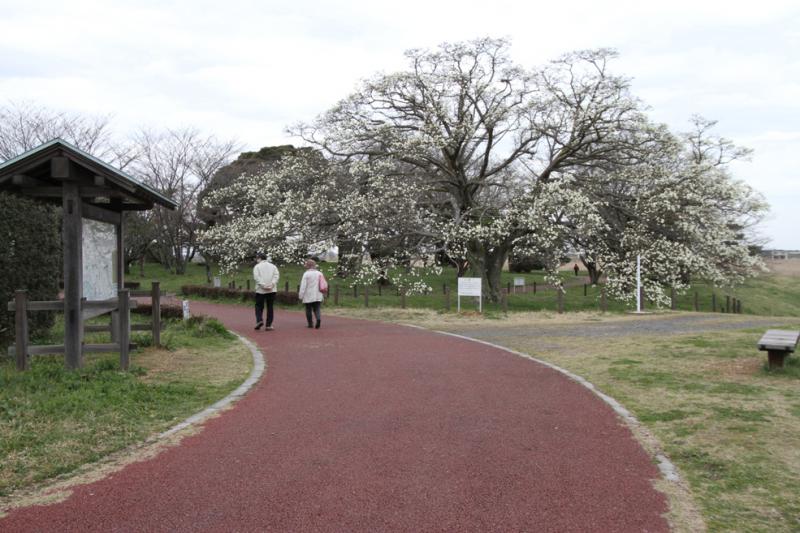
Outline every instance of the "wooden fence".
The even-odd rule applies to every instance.
[[[130,361],[129,356],[130,350],[136,347],[130,343],[130,331],[152,331],[154,345],[160,346],[161,318],[161,293],[158,282],[154,282],[151,291],[132,291],[128,289],[119,289],[117,298],[95,301],[81,300],[81,315],[84,320],[111,313],[111,323],[107,325],[84,325],[84,332],[99,332],[106,331],[111,334],[111,343],[82,344],[82,353],[103,352],[119,352],[121,369],[128,370]],[[17,370],[22,371],[30,368],[30,355],[47,354],[65,354],[65,345],[31,345],[29,341],[28,312],[43,311],[64,312],[64,300],[40,301],[30,301],[26,290],[16,290],[14,301],[8,303],[7,310],[15,312],[15,343],[8,348],[9,355],[15,357]],[[138,302],[130,297],[147,297],[152,298],[152,321],[148,324],[130,324],[130,310],[138,306]]]
[[[347,299],[356,300],[367,309],[371,306],[370,297],[377,297],[391,296],[396,298],[400,308],[407,308],[407,294],[397,287],[378,284],[374,285],[342,285],[333,281],[330,285],[328,299],[329,305],[340,306]],[[509,282],[501,290],[501,300],[498,305],[505,313],[509,309],[509,296],[519,297],[528,295],[551,306],[560,314],[568,310],[569,305],[564,292],[549,284],[541,284],[534,281],[531,285],[516,286]],[[728,313],[742,313],[742,300],[729,295],[718,296],[715,292],[705,299],[700,299],[699,291],[689,294],[690,302],[689,308],[695,311],[704,311]],[[607,312],[609,308],[609,300],[602,285],[595,286],[570,278],[564,282],[564,290],[572,295],[576,291],[582,291],[583,298],[596,298],[598,311]],[[441,308],[447,311],[451,311],[455,297],[449,284],[445,281],[441,286]],[[251,280],[244,282],[232,280],[227,283],[227,288],[234,290],[250,290]],[[677,310],[679,298],[673,288],[670,295],[670,309]],[[292,288],[287,280],[282,287],[284,294],[290,294],[290,289],[299,290],[299,285]],[[641,294],[643,308],[653,308],[653,304]],[[436,298],[439,291],[438,287],[427,297]],[[585,310],[586,306],[581,306],[579,310]]]

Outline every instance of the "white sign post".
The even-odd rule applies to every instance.
[[[479,305],[479,312],[482,313],[482,278],[463,278],[458,278],[458,284],[457,307],[458,312],[460,313],[460,296],[467,296],[478,297]]]
[[[637,255],[637,272],[636,276],[637,282],[636,296],[637,308],[637,313],[641,313],[642,310],[641,305],[641,266],[640,257],[641,256]]]

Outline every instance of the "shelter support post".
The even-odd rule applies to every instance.
[[[83,283],[82,276],[83,269],[82,260],[82,204],[78,183],[66,181],[63,185],[63,250],[65,345],[65,363],[67,368],[72,369],[80,368],[83,363],[82,351],[83,337],[83,320],[81,308],[82,287]]]

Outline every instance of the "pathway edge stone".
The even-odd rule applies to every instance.
[[[191,416],[167,430],[159,434],[155,440],[160,440],[170,436],[192,425],[199,423],[216,414],[244,396],[259,380],[263,374],[266,367],[266,363],[263,353],[250,340],[243,336],[232,332],[251,352],[253,360],[253,368],[247,379],[238,387],[224,398],[201,411]]]

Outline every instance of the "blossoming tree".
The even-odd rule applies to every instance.
[[[204,243],[231,266],[265,247],[288,254],[302,254],[314,243],[350,241],[356,254],[383,247],[394,251],[373,269],[379,269],[440,251],[465,261],[472,275],[484,278],[489,299],[500,298],[500,271],[512,250],[557,258],[568,244],[578,245],[609,274],[611,288],[619,294],[629,290],[636,253],[646,253],[651,264],[649,290],[656,292],[667,285],[678,286],[687,271],[721,279],[753,270],[743,239],[734,240],[732,230],[745,213],[757,213],[764,208],[752,191],[732,181],[724,169],[724,159],[708,164],[713,144],[683,142],[647,119],[639,102],[630,94],[627,80],[608,71],[615,52],[603,49],[569,53],[539,69],[525,69],[511,61],[506,40],[484,39],[407,52],[408,70],[375,76],[311,124],[299,124],[291,130],[320,151],[325,163],[311,162],[311,158],[291,158],[269,172],[247,177],[212,195],[217,202],[246,198],[245,206],[230,214],[230,221],[207,232]]]

